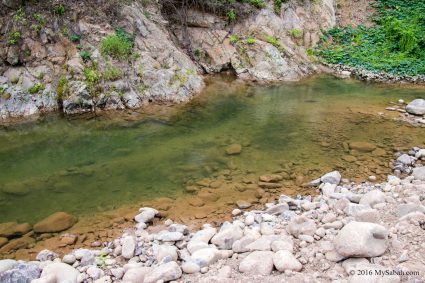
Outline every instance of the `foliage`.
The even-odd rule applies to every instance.
[[[234,9],[232,9],[227,12],[227,17],[229,22],[233,22],[235,21],[237,17],[236,13]]]
[[[116,59],[123,59],[128,58],[131,52],[133,45],[133,37],[120,28],[116,29],[115,34],[110,35],[106,37],[101,41],[100,50],[103,55],[108,55]]]
[[[59,99],[62,99],[67,92],[69,87],[68,88],[68,83],[66,78],[65,76],[61,76],[58,82],[58,84],[56,90],[57,95]]]
[[[65,8],[63,4],[59,4],[61,5],[57,5],[54,9],[54,14],[61,16],[65,14]]]
[[[31,94],[36,94],[44,90],[45,87],[44,86],[42,83],[37,83],[32,86],[32,87],[28,89],[28,92]]]
[[[25,13],[22,7],[18,9],[13,17],[13,20],[16,22],[24,22],[25,20]]]
[[[69,37],[72,42],[79,42],[81,39],[81,35],[75,34],[71,34],[73,35],[69,35],[71,36]]]
[[[8,35],[8,39],[7,43],[10,45],[14,45],[17,44],[18,40],[22,39],[21,38],[21,33],[18,31],[14,31],[16,32],[10,32]]]
[[[112,80],[110,81],[116,80],[122,77],[123,73],[122,73],[121,69],[118,68],[113,66],[112,64],[108,63],[105,70],[103,75],[106,80]]]
[[[287,0],[274,0],[273,3],[274,12],[277,14],[281,14],[280,13],[282,7],[282,4],[285,2],[287,2]]]
[[[33,16],[37,23],[36,24],[32,24],[31,27],[35,32],[40,32],[43,27],[44,27],[46,22],[44,18],[41,14],[35,13]]]
[[[299,29],[293,29],[290,31],[290,35],[294,38],[298,39],[302,37],[303,33],[303,31]]]
[[[272,36],[267,36],[266,38],[266,42],[267,42],[275,47],[279,49],[281,46],[279,42],[279,38]]]
[[[416,75],[425,74],[425,2],[413,0],[377,0],[375,6],[376,12],[372,18],[376,25],[371,27],[359,26],[356,28],[349,27],[343,28],[334,28],[326,32],[321,40],[317,54],[322,57],[325,61],[334,64],[341,64],[364,69],[376,72],[385,72],[396,75]]]
[[[250,0],[250,4],[257,8],[261,8],[260,9],[265,7],[266,5],[264,1],[265,0]]]
[[[90,52],[86,50],[83,50],[79,52],[79,54],[83,61],[87,62],[87,61],[91,60],[91,54]]]
[[[230,43],[232,44],[236,44],[239,39],[238,35],[231,35],[229,39]]]
[[[91,66],[85,67],[84,71],[85,81],[87,88],[89,92],[92,97],[93,98],[97,97],[100,91],[100,82],[102,77],[100,72],[98,71],[98,67],[96,63],[92,62]]]
[[[253,36],[249,36],[245,39],[245,43],[251,45],[255,43],[256,41],[254,37]]]

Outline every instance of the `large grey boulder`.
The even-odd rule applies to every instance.
[[[406,111],[411,114],[416,115],[425,115],[425,99],[416,99],[412,101],[406,106]]]
[[[352,221],[342,228],[334,240],[334,246],[337,253],[345,257],[375,257],[384,254],[388,246],[388,232],[386,228],[377,224],[365,222],[358,222]]]
[[[273,257],[274,253],[270,251],[254,251],[242,260],[239,265],[239,272],[246,273],[258,275],[270,275],[273,269]]]
[[[193,253],[191,257],[200,267],[204,267],[214,263],[220,259],[221,259],[221,255],[219,251],[217,249],[209,247],[210,248],[206,248],[198,250]]]

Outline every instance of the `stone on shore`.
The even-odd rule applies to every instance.
[[[32,263],[24,263],[20,262],[11,269],[6,270],[8,271],[2,272],[0,274],[0,282],[3,283],[18,283],[25,282],[23,283],[31,282],[35,279],[39,278],[41,270],[38,266]],[[73,283],[75,282],[70,282]]]
[[[139,267],[135,268],[131,268],[125,272],[124,276],[122,278],[122,282],[144,282],[145,277],[148,273],[152,271],[152,268],[150,267]]]
[[[320,179],[322,183],[327,183],[334,184],[338,185],[340,183],[341,179],[341,174],[337,171],[332,171],[322,176]]]
[[[234,242],[239,239],[243,237],[243,232],[241,228],[237,225],[229,222],[224,222],[220,229],[220,230],[211,240],[212,243],[216,245],[219,249],[229,250],[231,249]]]
[[[302,265],[295,257],[290,251],[284,250],[280,250],[275,253],[273,257],[273,261],[274,265],[278,271],[283,272],[287,270],[296,271],[301,271],[302,267]]]
[[[124,236],[121,240],[122,249],[121,254],[124,258],[129,259],[133,257],[136,246],[136,239],[132,236]]]
[[[415,99],[409,103],[406,107],[406,111],[410,114],[417,115],[425,115],[425,99]]]
[[[76,217],[71,215],[64,212],[57,212],[53,214],[42,220],[34,225],[34,231],[37,233],[47,233],[60,232],[70,228],[71,227],[77,222],[77,218]]]
[[[182,271],[180,267],[176,262],[172,261],[167,263],[157,266],[144,277],[144,283],[154,283],[159,281],[166,282],[178,279],[182,276]]]
[[[253,274],[258,275],[270,275],[273,269],[273,257],[274,253],[270,251],[254,251],[242,260],[239,265],[239,271],[243,273]]]
[[[386,228],[377,224],[365,222],[358,222],[352,221],[343,227],[335,238],[334,241],[335,251],[342,256],[347,257],[375,257],[384,254],[388,246],[387,239],[388,241],[388,232]]]
[[[377,204],[386,202],[385,201],[385,194],[380,190],[373,190],[366,193],[366,194],[361,197],[359,204],[362,205],[367,205],[371,207],[372,207]]]
[[[204,248],[196,251],[193,253],[191,257],[193,260],[195,262],[202,268],[214,263],[220,259],[221,259],[221,255],[217,249],[208,247],[209,248]]]
[[[152,222],[152,221],[154,218],[159,212],[155,209],[148,207],[144,207],[139,210],[139,214],[135,216],[135,221],[139,223],[147,223]]]
[[[425,166],[421,166],[423,167],[419,167],[413,168],[412,177],[413,175],[414,179],[418,180],[425,181]]]
[[[17,261],[9,259],[3,259],[5,260],[0,260],[0,274],[6,271],[14,268],[18,263]]]
[[[304,235],[308,235],[313,236],[315,231],[317,230],[317,228],[316,223],[311,219],[306,218],[308,217],[302,216],[297,216],[293,218],[292,218],[288,224],[287,229],[288,233],[294,236],[295,237],[297,237],[302,234]]]

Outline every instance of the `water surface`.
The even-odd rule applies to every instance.
[[[422,145],[425,141],[425,131],[392,120],[387,112],[382,116],[377,112],[383,112],[390,101],[396,101],[401,98],[407,102],[422,95],[423,89],[368,85],[360,82],[330,78],[315,78],[279,86],[259,87],[219,77],[211,81],[204,93],[187,105],[164,109],[150,115],[121,113],[118,118],[112,115],[88,119],[69,119],[57,117],[48,117],[35,122],[0,128],[0,222],[11,221],[34,222],[56,211],[65,211],[79,215],[112,209],[123,205],[163,196],[173,197],[182,194],[186,185],[205,177],[216,176],[226,170],[238,170],[247,174],[261,174],[285,168],[291,170],[292,179],[299,174],[306,179],[335,168],[343,171],[345,177],[357,177],[371,173],[384,174],[394,149]],[[347,162],[340,158],[349,154],[343,146],[346,141],[365,141],[373,143],[386,150],[385,157],[359,156],[357,162]],[[236,142],[244,147],[239,156],[226,156],[225,147]],[[365,162],[377,163],[371,172],[364,166]]]

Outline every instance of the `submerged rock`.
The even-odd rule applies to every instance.
[[[57,212],[53,214],[42,220],[34,225],[34,231],[38,233],[45,233],[60,232],[65,230],[71,227],[77,222],[77,218],[74,216],[64,212]]]
[[[371,152],[375,150],[376,148],[377,147],[373,144],[368,142],[357,141],[359,142],[350,142],[349,145],[350,149],[356,150],[362,152]]]
[[[241,153],[242,151],[242,146],[239,144],[233,144],[226,147],[226,151],[225,149],[227,155],[237,155]]]

